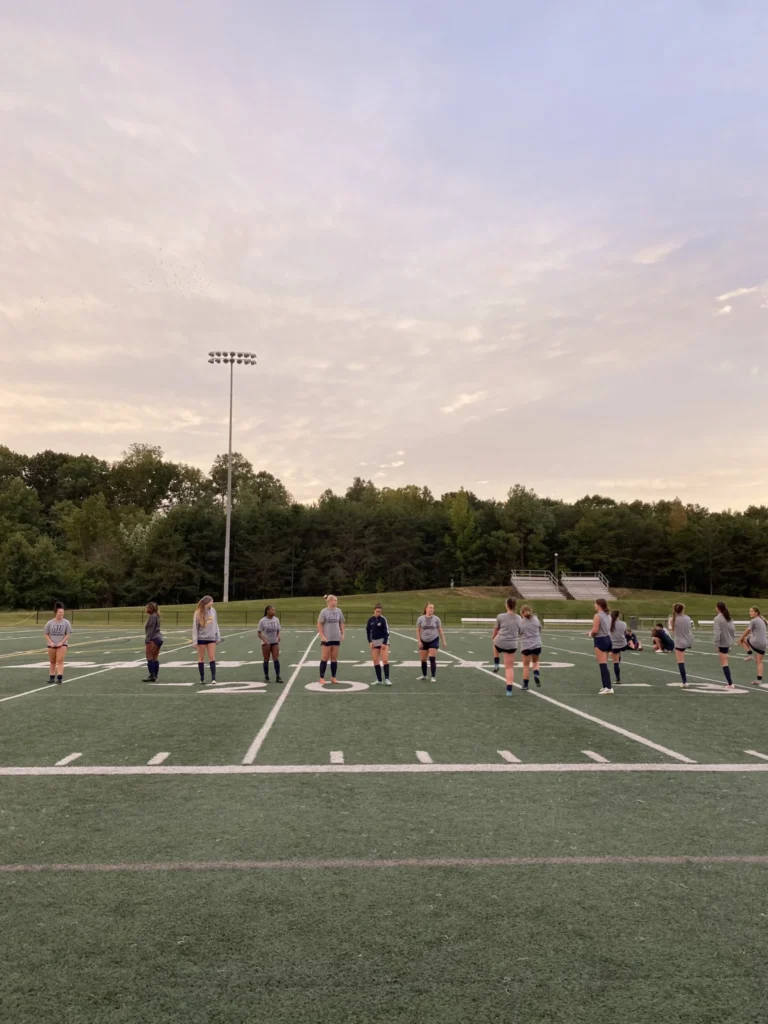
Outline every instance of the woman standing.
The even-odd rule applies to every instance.
[[[597,598],[594,605],[595,611],[592,628],[587,636],[593,638],[595,654],[599,666],[602,685],[599,693],[602,695],[615,693],[611,681],[610,673],[607,666],[607,658],[608,652],[612,651],[611,629],[612,623],[606,600],[602,598]]]
[[[621,617],[621,612],[614,609],[611,613],[611,627],[610,634],[612,646],[611,651],[615,680],[617,684],[621,683],[620,667],[621,665],[621,654],[629,648],[626,639],[627,624]]]
[[[368,643],[371,650],[376,679],[373,685],[380,685],[382,681],[382,666],[384,674],[384,681],[387,686],[391,686],[389,660],[389,630],[387,621],[382,612],[382,606],[378,602],[375,606],[373,615],[367,622],[366,630]]]
[[[495,649],[499,651],[504,659],[506,690],[506,695],[511,696],[513,691],[515,658],[519,639],[523,625],[523,619],[516,612],[516,599],[509,597],[506,601],[506,612],[502,613],[497,616],[492,638]]]
[[[325,674],[329,660],[331,665],[331,683],[337,683],[338,657],[339,647],[345,636],[345,619],[342,611],[338,606],[338,598],[334,595],[328,595],[326,599],[327,607],[320,612],[317,626],[321,641],[320,680],[320,685],[325,685]]]
[[[156,682],[159,675],[159,653],[164,640],[161,630],[160,617],[157,603],[149,601],[145,610],[148,618],[145,624],[145,649],[148,672],[148,676],[142,681],[150,683]]]
[[[57,601],[54,605],[54,617],[47,622],[44,628],[49,661],[49,684],[63,684],[64,663],[67,651],[69,638],[73,632],[69,620],[64,617],[64,605]]]
[[[280,673],[280,649],[281,625],[273,605],[267,605],[264,616],[258,623],[258,636],[261,642],[265,683],[269,683],[269,663],[271,658],[274,663],[277,684],[283,683]]]
[[[714,643],[719,655],[719,659],[726,682],[726,689],[731,690],[735,689],[732,679],[729,664],[729,650],[735,643],[735,628],[733,624],[731,613],[724,602],[717,602],[716,607],[717,614],[713,622]]]
[[[436,659],[441,639],[444,646],[448,647],[440,618],[434,614],[434,605],[428,602],[424,608],[423,614],[418,617],[416,625],[416,634],[419,647],[421,666],[421,678],[427,679],[427,658],[429,662],[432,681],[436,681],[437,663]]]
[[[218,624],[216,611],[213,605],[213,598],[209,595],[205,595],[198,603],[193,620],[193,646],[197,650],[198,658],[198,667],[201,684],[205,686],[205,656],[207,652],[212,683],[216,682],[216,646],[221,640]]]
[[[768,639],[768,631],[765,619],[757,606],[753,606],[749,609],[750,621],[749,626],[738,642],[748,651],[746,661],[752,660],[753,656],[756,662],[756,679],[752,685],[761,686],[763,679],[763,667]]]
[[[541,629],[541,623],[529,605],[522,605],[521,610],[521,630],[520,634],[521,650],[523,661],[523,690],[529,689],[529,680],[531,664],[533,665],[534,680],[537,687],[541,686],[539,667],[539,660],[542,648]]]
[[[694,640],[692,619],[685,612],[685,606],[681,603],[676,603],[673,607],[672,615],[669,623],[674,641],[675,655],[682,682],[682,687],[687,688],[687,672],[685,662],[686,651],[692,648]]]

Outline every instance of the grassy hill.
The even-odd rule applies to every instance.
[[[458,587],[454,589],[440,589],[378,594],[339,595],[349,624],[363,624],[370,614],[375,602],[380,600],[391,624],[412,625],[428,600],[434,602],[438,613],[447,625],[458,625],[462,617],[482,617],[495,615],[502,610],[508,589],[493,587]],[[715,601],[724,599],[737,619],[747,618],[748,609],[757,599],[691,594],[685,595],[661,591],[616,589],[617,605],[625,617],[660,618],[668,615],[674,602],[682,599],[693,618],[713,618]],[[68,613],[74,622],[82,626],[139,626],[144,620],[143,607],[104,609],[78,609]],[[281,598],[274,602],[285,626],[313,625],[324,602],[322,597]],[[255,624],[263,613],[266,600],[217,604],[220,622],[224,625]],[[534,602],[538,615],[547,617],[586,618],[592,614],[593,607],[590,602],[562,601]],[[0,627],[25,627],[46,621],[45,613],[19,611],[0,613]],[[163,619],[169,625],[191,620],[194,604],[162,607]],[[768,603],[767,597],[763,602],[765,613]]]

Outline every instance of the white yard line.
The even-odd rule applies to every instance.
[[[749,755],[768,762],[768,755],[759,752],[754,750],[745,750],[744,752]]]
[[[695,761],[671,749],[655,743],[644,737],[568,705],[544,694],[539,690],[529,690],[532,695],[549,703],[625,737],[683,763],[694,764]],[[493,671],[477,665],[471,666],[495,678]],[[458,661],[464,660],[444,650],[444,653]]]
[[[148,761],[148,765],[160,765],[170,756],[169,752],[160,752],[155,755]]]
[[[304,664],[315,642],[319,635],[315,632],[305,651],[269,714],[266,720],[249,747],[242,761],[242,765],[252,765],[256,758],[277,716]]]
[[[357,764],[332,765],[328,764],[275,765],[238,764],[232,765],[127,765],[46,767],[0,767],[0,777],[65,775],[70,776],[131,776],[154,775],[178,776],[191,775],[291,775],[352,774],[402,774],[511,773],[637,773],[650,772],[675,773],[682,772],[705,773],[768,773],[768,762],[724,763],[631,762],[605,764],[589,761],[573,763],[476,763],[457,764],[439,763]]]
[[[599,763],[609,763],[608,759],[597,753],[593,751],[587,750],[583,750],[582,753],[589,757],[593,761]]]
[[[55,767],[62,767],[68,765],[82,756],[82,753],[76,752],[77,753],[72,753],[60,760],[55,763]]]
[[[422,764],[432,764],[433,760],[429,754],[425,751],[417,750],[416,753],[417,760]]]
[[[343,751],[330,751],[330,764],[335,764],[337,765],[344,764],[344,756]]]
[[[504,761],[508,763],[520,763],[520,759],[518,758],[509,751],[505,750],[496,751]]]

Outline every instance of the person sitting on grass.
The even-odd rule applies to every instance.
[[[631,627],[626,628],[625,635],[627,646],[630,650],[639,651],[643,649],[640,639]]]
[[[657,623],[653,628],[651,632],[654,650],[654,653],[669,653],[674,650],[674,640],[662,623]]]

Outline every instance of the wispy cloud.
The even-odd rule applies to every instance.
[[[487,397],[487,391],[479,391],[471,393],[460,393],[453,402],[448,405],[442,407],[442,412],[446,414],[452,414],[467,406],[471,405],[483,400]]]
[[[632,258],[635,263],[649,265],[663,261],[668,256],[675,251],[681,248],[683,243],[675,241],[671,241],[647,247],[635,252]]]
[[[718,296],[717,299],[718,302],[726,302],[729,300],[757,292],[760,286],[752,286],[750,287],[741,287]]]
[[[729,315],[732,311],[733,307],[730,305],[725,305],[717,311],[714,315],[719,316]]]

